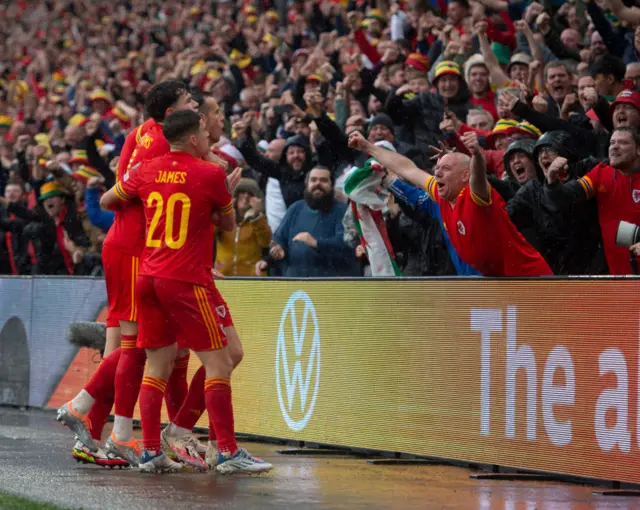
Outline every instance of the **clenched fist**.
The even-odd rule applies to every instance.
[[[471,131],[465,133],[461,136],[461,140],[471,155],[481,153],[481,149],[479,144],[478,137],[477,133]]]
[[[370,142],[368,142],[360,132],[357,131],[352,133],[349,137],[349,147],[353,149],[358,150],[362,152],[368,152],[371,146]]]
[[[535,96],[532,102],[533,109],[540,113],[547,113],[548,109],[548,104],[546,100],[543,96],[539,95]]]
[[[547,179],[550,185],[551,184],[558,180],[564,174],[568,173],[568,159],[561,157],[557,157],[551,164],[547,171]]]

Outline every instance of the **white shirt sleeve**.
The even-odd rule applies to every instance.
[[[279,180],[269,177],[266,186],[266,198],[265,205],[268,224],[272,231],[275,232],[282,221],[285,215],[287,208],[282,195]]]

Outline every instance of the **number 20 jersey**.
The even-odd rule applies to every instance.
[[[116,180],[120,181],[136,165],[141,161],[157,157],[169,152],[170,148],[164,136],[161,124],[150,118],[127,136],[120,157],[117,169]],[[123,252],[140,258],[144,245],[145,231],[145,219],[142,204],[138,201],[133,201],[115,212],[114,222],[107,235],[104,243]]]
[[[232,198],[226,184],[226,174],[220,167],[182,152],[169,152],[163,156],[143,162],[139,167],[131,170],[116,186],[116,192],[122,200],[140,199],[144,207],[146,222],[146,237],[139,274],[203,285],[214,284],[211,272],[213,260],[213,241],[214,227],[211,216],[215,212],[221,215],[233,214]]]

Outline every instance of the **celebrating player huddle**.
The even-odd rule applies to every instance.
[[[204,470],[209,466],[224,474],[268,471],[273,467],[236,446],[230,376],[242,357],[242,348],[226,305],[216,288],[212,274],[214,227],[227,231],[235,229],[235,216],[226,174],[209,148],[221,136],[223,119],[216,101],[208,97],[196,113],[196,104],[181,82],[168,80],[151,88],[144,105],[151,118],[127,137],[118,168],[117,184],[100,198],[101,207],[116,210],[115,222],[105,243],[104,265],[109,305],[105,358],[87,386],[72,400],[58,410],[58,419],[70,428],[79,440],[74,449],[75,458],[101,465],[131,465],[145,472],[176,472],[188,465]],[[206,447],[191,436],[191,430],[206,408],[209,416],[210,441]],[[142,425],[143,450],[133,436],[132,419],[138,395]],[[115,402],[114,429],[103,450],[100,446],[102,428]],[[202,364],[188,387],[186,375],[190,349],[196,353]],[[161,406],[165,399],[171,424],[161,433]],[[121,347],[113,349],[119,338]]]

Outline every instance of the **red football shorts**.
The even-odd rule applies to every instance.
[[[219,324],[224,328],[233,326],[233,320],[226,302],[217,288],[218,287],[213,286],[211,290],[213,301]]]
[[[215,350],[223,348],[228,344],[223,330],[216,318],[214,295],[211,288],[173,280],[139,275],[136,286],[137,304],[139,311],[139,330],[137,347],[151,349],[165,347],[177,342],[180,348],[188,348],[195,351]]]
[[[124,321],[137,322],[138,318],[138,312],[136,304],[135,286],[138,274],[140,259],[114,248],[107,244],[102,249],[102,261],[104,269],[109,310],[108,311],[107,326],[118,325],[120,320]]]

